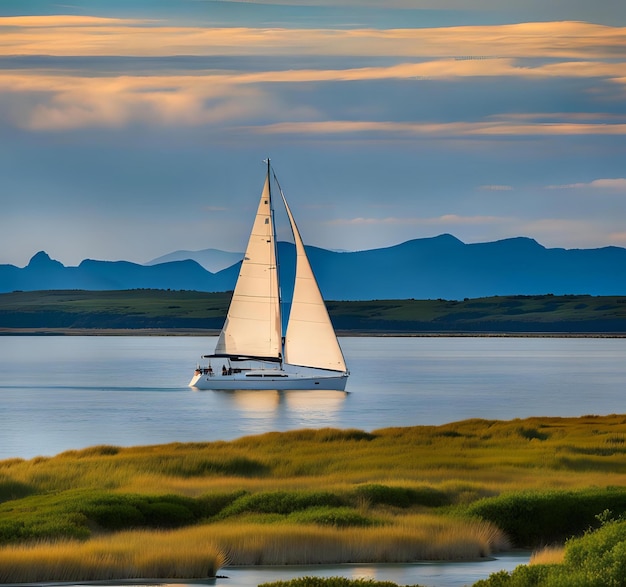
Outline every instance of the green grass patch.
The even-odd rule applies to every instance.
[[[0,476],[0,503],[21,498],[32,494],[36,492],[36,488],[31,485],[9,478]]]
[[[223,509],[220,515],[221,518],[247,513],[278,514],[289,514],[310,508],[325,506],[335,507],[344,505],[344,500],[339,496],[330,492],[298,491],[277,491],[273,492],[262,492],[253,494],[243,495],[237,499],[231,504]]]
[[[175,528],[191,524],[202,518],[204,514],[201,503],[191,498],[173,495],[156,496],[113,494],[81,496],[81,500],[74,503],[69,507],[76,507],[77,511],[99,527],[108,530],[117,530],[140,527],[163,528]]]
[[[331,526],[339,528],[356,527],[365,527],[378,524],[372,517],[365,516],[353,509],[348,507],[335,507],[323,506],[309,508],[305,510],[292,513],[288,518],[288,522],[299,524],[315,524],[325,526]]]
[[[215,516],[241,496],[241,492],[226,494],[212,494],[194,498],[177,495],[146,495],[77,490],[27,497],[0,505],[0,543],[16,542],[54,538],[75,539],[84,539],[92,535],[93,530],[117,531],[138,528],[170,529],[191,525]]]
[[[229,475],[247,477],[258,476],[262,476],[268,473],[269,467],[261,462],[245,457],[237,457],[222,459],[216,459],[206,458],[195,455],[190,455],[185,458],[181,458],[171,457],[159,466],[159,473],[175,476],[186,477],[196,477]]]
[[[599,525],[596,516],[607,509],[619,513],[626,512],[626,488],[596,489],[577,491],[558,491],[516,492],[481,500],[469,506],[467,513],[495,523],[504,530],[518,547],[532,547],[542,543],[562,541],[572,536],[581,534],[591,527]]]
[[[560,564],[526,565],[519,566],[510,573],[505,571],[493,574],[488,579],[476,582],[473,587],[527,587],[531,586],[552,587],[626,587],[626,522],[611,522],[592,532],[587,532],[584,536],[571,540],[566,544],[564,562]]]
[[[451,504],[450,497],[444,492],[431,487],[421,487],[417,488],[405,487],[397,487],[379,484],[368,484],[355,488],[355,497],[363,499],[374,505],[387,505],[402,508],[406,508],[417,505],[428,507],[438,507]]]

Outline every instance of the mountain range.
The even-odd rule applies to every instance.
[[[338,252],[307,246],[310,261],[326,300],[417,299],[461,299],[500,295],[579,294],[602,295],[626,295],[626,249],[612,246],[595,249],[546,248],[530,238],[520,237],[485,243],[466,244],[448,233],[432,238],[414,239],[392,247],[353,252]],[[43,251],[36,253],[25,268],[0,264],[0,292],[63,289],[105,290],[152,289],[193,290],[211,292],[233,290],[238,273],[239,261],[212,273],[198,261],[216,268],[243,254],[212,250],[202,251],[178,251],[142,265],[125,261],[84,260],[77,267],[67,267],[51,258]],[[279,243],[279,253],[284,281],[292,279],[294,253],[293,244]],[[290,287],[285,287],[282,292],[288,297]]]

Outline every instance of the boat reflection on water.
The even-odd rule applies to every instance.
[[[280,391],[276,390],[216,390],[213,392],[229,398],[236,408],[249,413],[253,416],[257,414],[264,416],[279,409],[282,400]]]
[[[339,414],[342,405],[349,395],[347,392],[342,392],[327,390],[291,390],[285,396],[285,400],[289,410],[295,415],[299,416],[303,421],[307,421],[312,424],[316,424],[320,421],[326,421],[335,414]]]
[[[325,423],[329,426],[341,426],[340,418],[342,406],[349,396],[349,392],[315,389],[313,390],[195,390],[199,393],[213,393],[241,418],[257,421],[273,421],[278,428],[290,427],[305,427],[318,426],[320,422]]]

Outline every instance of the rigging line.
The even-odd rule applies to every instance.
[[[283,198],[284,198],[284,194],[282,188],[273,168],[272,169],[272,173],[274,180],[276,183],[280,193]]]
[[[276,175],[272,168],[272,173],[282,199],[285,210],[289,218],[289,224],[292,236],[294,240],[294,245],[296,238],[296,230],[299,235],[299,231],[295,222],[289,212],[287,212],[288,207],[284,193]],[[300,240],[302,240],[301,237],[300,235]],[[302,243],[303,247],[305,245]]]
[[[277,186],[283,202],[283,206],[285,206],[285,197],[281,186],[276,175],[274,168],[268,166],[271,171],[272,176]],[[283,306],[287,306],[288,302],[282,298],[282,287],[279,281],[279,303],[281,307],[281,315],[282,313]],[[276,262],[278,271],[280,271],[280,265],[278,257],[279,252],[278,243],[278,238],[276,235]],[[281,341],[284,341],[285,332],[283,332],[282,319],[282,314],[281,317]],[[290,229],[293,236],[293,229],[289,222]]]
[[[282,291],[280,280],[280,265],[278,241],[277,236],[274,203],[272,196],[271,176],[273,175],[282,197],[282,192],[269,158],[269,156],[265,161],[267,165],[268,194],[269,198],[271,226],[275,265],[277,290],[276,295],[278,310],[278,318],[279,338],[278,343],[281,368],[282,368],[282,359],[284,354],[283,309],[284,300],[283,302]]]

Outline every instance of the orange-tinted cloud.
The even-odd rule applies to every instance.
[[[241,86],[202,76],[152,76],[86,77],[17,72],[0,73],[0,92],[13,93],[30,93],[38,97],[34,104],[24,107],[18,103],[13,109],[13,122],[19,126],[39,130],[50,130],[91,126],[120,127],[135,121],[159,125],[190,125],[232,121],[255,112],[272,110],[262,92],[254,86],[245,84]]]
[[[499,115],[480,121],[457,121],[436,123],[359,120],[319,120],[320,113],[298,106],[287,108],[273,100],[266,84],[317,79],[345,79],[361,74],[366,78],[373,73],[369,70],[275,72],[228,74],[161,75],[97,77],[42,72],[14,71],[0,72],[0,93],[11,94],[27,93],[36,98],[23,104],[18,96],[3,117],[15,125],[36,130],[48,130],[94,126],[120,127],[133,122],[167,125],[228,124],[236,128],[252,116],[262,114],[271,119],[288,121],[245,126],[242,130],[259,134],[317,136],[349,135],[375,139],[381,137],[464,137],[602,135],[626,135],[626,120],[618,115],[607,116],[596,113],[515,114]],[[397,75],[399,67],[375,68],[374,78],[378,79],[385,74]]]
[[[270,99],[270,85],[402,79],[444,79],[502,77],[543,78],[565,77],[603,79],[626,85],[626,61],[615,61],[615,55],[626,55],[626,29],[579,22],[526,23],[510,25],[384,30],[362,29],[311,29],[174,27],[147,21],[60,15],[1,18],[0,55],[136,55],[330,55],[343,56],[366,55],[391,56],[407,61],[386,66],[357,68],[271,70],[254,72],[196,71],[170,75],[152,73],[98,76],[81,72],[38,70],[0,70],[0,93],[27,93],[35,97],[30,101],[14,100],[1,116],[10,123],[30,129],[49,130],[95,126],[119,127],[135,122],[163,125],[230,124],[234,127],[262,112],[267,123],[242,129],[256,133],[319,136],[344,135],[406,137],[433,136],[446,137],[552,135],[626,135],[626,121],[588,113],[531,115],[513,113],[481,121],[436,123],[359,120],[334,120],[310,107],[285,107]],[[541,57],[530,66],[519,57]]]
[[[622,243],[626,244],[626,232],[614,232],[607,235],[607,241],[613,243]]]
[[[528,57],[582,59],[587,60],[610,58],[623,54],[626,47],[626,29],[579,22],[550,22],[484,26],[468,26],[410,29],[305,29],[233,27],[229,28],[205,28],[190,26],[166,26],[157,22],[87,17],[53,16],[0,18],[0,26],[4,27],[0,49],[0,55],[82,55],[86,56],[109,55],[261,55],[297,54],[304,55],[372,55],[414,58],[485,57]]]
[[[122,25],[126,26],[151,22],[146,20],[88,16],[70,15],[31,15],[27,16],[20,16],[0,17],[0,26],[20,28],[48,28],[71,27],[100,26]]]
[[[626,135],[626,123],[609,124],[557,122],[551,123],[533,123],[523,124],[513,121],[499,121],[432,123],[377,122],[369,121],[322,121],[324,122],[279,123],[247,129],[254,132],[273,134],[288,134],[331,135],[344,134],[395,135],[454,137],[481,136],[487,137],[508,136],[531,136],[606,135]]]
[[[612,179],[608,178],[609,179],[597,179],[587,183],[577,183],[548,186],[548,189],[584,189],[589,188],[607,190],[623,191],[626,192],[626,178],[616,178]]]

